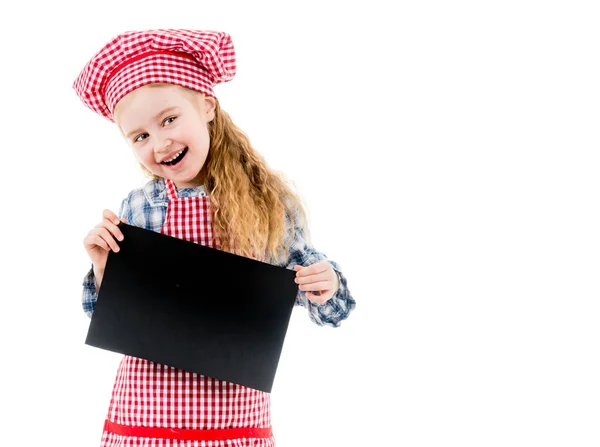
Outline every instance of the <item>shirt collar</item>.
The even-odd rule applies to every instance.
[[[143,189],[145,195],[151,206],[167,206],[168,200],[166,186],[163,178],[158,178],[147,182]],[[192,188],[178,188],[178,196],[181,198],[189,197],[208,196],[208,194],[204,185],[200,185]]]

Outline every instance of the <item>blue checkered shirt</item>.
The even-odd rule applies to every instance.
[[[305,292],[299,290],[296,299],[296,304],[307,308],[311,320],[318,325],[339,326],[341,321],[346,319],[355,306],[355,301],[352,297],[348,288],[346,279],[341,272],[338,264],[333,261],[327,259],[326,255],[314,249],[310,243],[306,241],[302,230],[295,226],[294,231],[294,239],[290,247],[289,256],[286,262],[272,264],[292,269],[296,265],[308,266],[323,260],[327,260],[337,273],[339,280],[339,289],[333,297],[323,304],[316,304],[307,299]],[[119,218],[124,217],[128,224],[158,232],[161,231],[166,215],[168,198],[165,184],[163,179],[149,181],[144,187],[131,191],[126,199],[122,202],[119,213]],[[82,302],[85,313],[91,317],[97,298],[96,287],[93,269],[90,269],[83,282],[83,289]],[[207,196],[207,192],[203,186],[192,188],[183,188],[178,190],[178,197],[188,197]],[[288,238],[290,235],[290,221],[288,217]]]

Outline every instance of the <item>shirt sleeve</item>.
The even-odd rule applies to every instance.
[[[306,267],[321,261],[325,260],[331,264],[339,279],[339,288],[332,298],[321,304],[314,303],[307,298],[304,291],[299,290],[296,299],[296,305],[304,307],[308,309],[310,319],[315,323],[320,326],[328,325],[334,327],[339,327],[341,321],[345,320],[354,308],[356,304],[348,288],[347,280],[341,271],[340,265],[333,261],[328,259],[325,253],[317,251],[311,244],[309,239],[302,229],[294,224],[294,233],[292,242],[290,248],[289,256],[286,268],[291,269],[296,265],[300,265]],[[291,227],[288,215],[288,228]]]
[[[82,304],[84,312],[91,318],[97,301],[96,283],[92,264],[92,266],[84,278],[83,283]],[[122,201],[118,215],[119,218],[126,218],[128,222],[132,222],[131,209],[129,202],[129,197]]]

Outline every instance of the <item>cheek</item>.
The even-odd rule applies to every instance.
[[[147,164],[153,162],[154,160],[152,153],[152,152],[149,148],[143,147],[138,147],[134,148],[134,154],[138,160],[144,164]]]
[[[209,145],[210,143],[210,135],[208,129],[202,129],[201,131],[194,134],[194,140],[196,144],[204,147]]]

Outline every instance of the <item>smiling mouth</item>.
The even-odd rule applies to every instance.
[[[186,147],[175,159],[160,163],[169,166],[173,166],[178,164],[184,157],[187,153],[188,152],[188,148]]]

